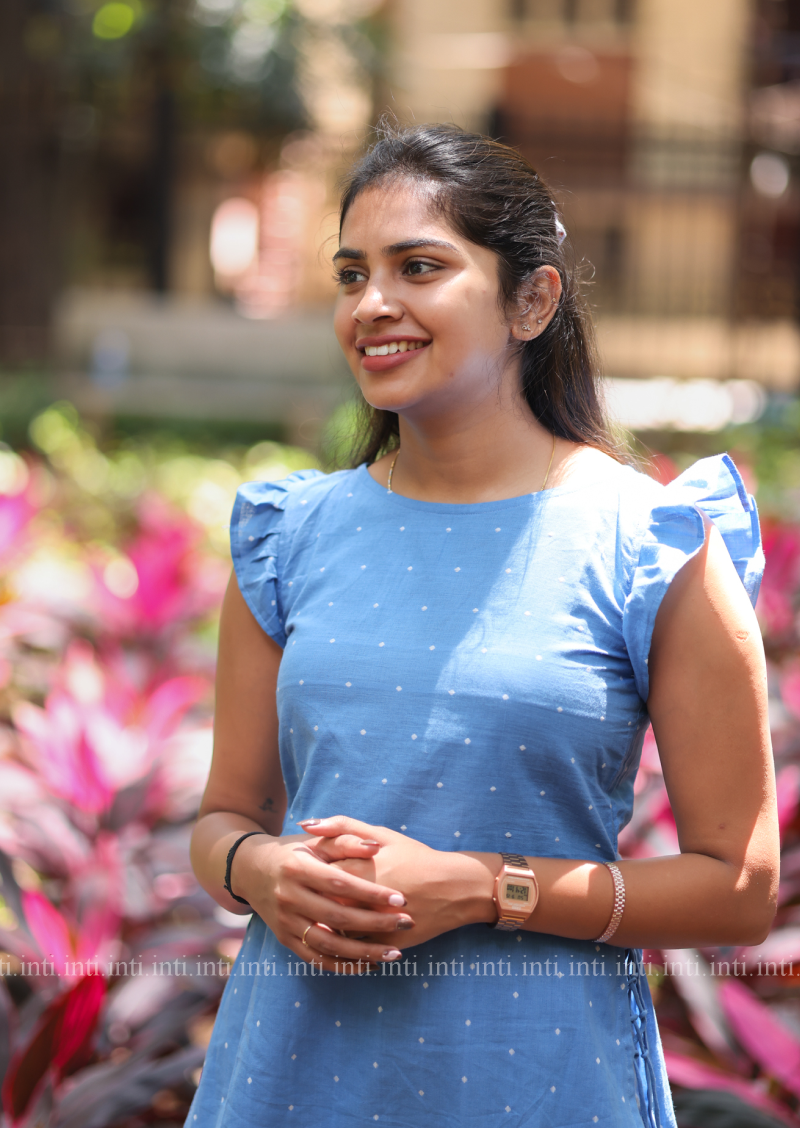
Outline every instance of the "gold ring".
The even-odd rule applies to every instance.
[[[306,936],[311,927],[313,927],[313,923],[307,926],[303,934],[302,939],[302,943],[306,946],[311,947],[307,943]]]

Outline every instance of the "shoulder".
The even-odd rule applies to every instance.
[[[321,514],[340,497],[344,499],[351,490],[353,477],[359,471],[343,471],[327,474],[315,469],[296,471],[283,479],[272,481],[255,481],[244,484],[238,489],[231,519],[231,547],[235,563],[239,559],[260,559],[264,553],[271,557],[276,556],[280,547],[281,554],[298,539],[298,535],[316,525]]]
[[[634,478],[659,484],[636,465],[638,460],[631,456],[626,459],[621,460],[597,448],[586,445],[574,444],[572,452],[564,462],[559,474],[559,484],[578,484],[594,482],[599,480],[624,482]]]
[[[345,491],[357,471],[339,471],[328,475],[317,469],[309,469],[295,472],[283,479],[272,481],[256,481],[245,483],[239,488],[234,509],[234,520],[267,520],[274,523],[277,513],[282,524],[286,526],[304,521],[310,515]]]
[[[258,508],[270,507],[284,512],[291,509],[301,500],[301,496],[310,495],[319,496],[320,492],[330,488],[330,484],[339,475],[327,475],[317,469],[306,469],[296,471],[284,478],[273,480],[258,480],[244,483],[237,491],[237,497],[243,504]]]
[[[575,448],[573,455],[563,464],[553,486],[554,496],[564,498],[564,509],[572,511],[572,519],[578,517],[585,528],[595,526],[614,536],[623,559],[636,556],[653,512],[665,499],[666,490],[663,485],[633,465],[621,462],[594,448]]]
[[[347,497],[354,470],[325,475],[320,470],[301,470],[277,481],[255,481],[244,484],[238,490],[231,521],[231,553],[240,591],[252,613],[265,631],[281,645],[285,645],[284,624],[280,599],[281,574],[302,546],[313,542],[320,523],[317,517],[338,494]]]
[[[563,462],[552,484],[554,488],[568,490],[586,490],[605,499],[607,505],[615,507],[621,504],[629,508],[656,502],[665,487],[629,462],[621,462],[600,450],[587,446],[575,445],[571,454]]]
[[[687,570],[683,581],[700,595],[704,572],[703,562],[708,563],[707,577],[715,590],[725,590],[727,602],[740,607],[743,592],[730,584],[734,574],[752,604],[756,601],[764,562],[756,507],[731,459],[726,455],[718,455],[698,461],[665,487],[655,482],[642,488],[642,503],[639,508],[640,528],[624,611],[623,630],[632,656],[642,699],[648,699],[647,663],[656,616],[668,589],[687,563],[702,554],[700,566]]]

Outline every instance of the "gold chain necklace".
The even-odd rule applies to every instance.
[[[393,493],[392,486],[392,479],[394,470],[399,454],[399,447],[391,464],[388,476],[387,487],[387,493]]]
[[[554,433],[551,454],[546,473],[541,487],[539,492],[543,491],[546,487],[551,469],[554,457],[556,445],[556,437]],[[399,447],[391,464],[387,481],[387,493],[392,495],[392,480],[395,467],[400,451]]]

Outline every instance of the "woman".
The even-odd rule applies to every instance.
[[[775,904],[778,850],[763,657],[753,607],[763,561],[754,504],[727,456],[703,460],[666,489],[622,463],[599,406],[590,334],[561,245],[564,232],[547,187],[517,153],[488,139],[435,125],[387,132],[353,172],[343,196],[335,331],[368,406],[366,438],[355,470],[243,486],[231,524],[235,570],[222,611],[215,758],[193,841],[193,865],[205,889],[231,912],[254,912],[225,993],[188,1125],[346,1127],[378,1120],[399,1128],[674,1124],[652,1005],[636,948],[759,943],[769,931]],[[643,734],[652,720],[680,837],[681,855],[616,863],[618,833],[628,820]]]

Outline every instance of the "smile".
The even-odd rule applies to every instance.
[[[392,355],[399,352],[403,353],[407,351],[412,351],[424,348],[427,342],[411,340],[401,340],[377,346],[372,345],[364,347],[363,351],[368,356],[381,356]]]

